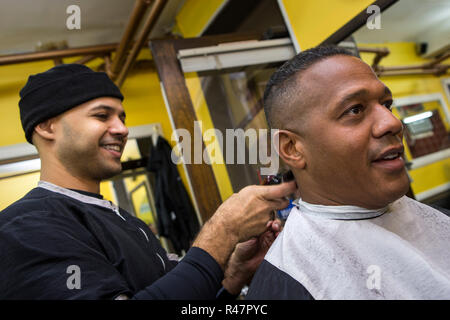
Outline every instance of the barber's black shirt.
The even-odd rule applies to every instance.
[[[200,248],[191,248],[179,263],[168,259],[167,254],[145,223],[113,205],[98,195],[73,191],[55,186],[57,190],[50,190],[38,187],[0,213],[0,299],[113,299],[122,294],[139,299],[214,299],[221,286],[223,275],[221,268],[211,256]]]

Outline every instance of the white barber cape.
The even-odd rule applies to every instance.
[[[431,207],[404,196],[381,210],[369,210],[352,206],[325,206],[308,204],[299,199],[296,206],[291,211],[284,228],[268,252],[262,265],[255,275],[249,290],[248,299],[303,299],[305,294],[314,299],[450,299],[450,217]],[[301,295],[299,289],[304,290]]]

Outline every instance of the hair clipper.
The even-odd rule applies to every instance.
[[[262,185],[274,185],[294,180],[294,176],[291,170],[288,171],[284,173],[279,173],[275,175],[272,175],[266,176],[263,180],[259,174],[260,181]],[[279,210],[277,210],[277,216],[283,221],[285,221],[288,217],[291,210],[295,205],[293,203],[293,199],[287,199],[289,200],[289,204],[286,208]]]

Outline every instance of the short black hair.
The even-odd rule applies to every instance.
[[[284,129],[278,115],[284,114],[283,106],[287,106],[293,98],[293,93],[298,94],[299,89],[296,85],[296,76],[302,73],[314,64],[331,56],[342,55],[355,56],[350,51],[344,48],[333,45],[319,46],[301,52],[286,62],[272,75],[265,88],[263,102],[265,114],[269,127],[280,129]]]

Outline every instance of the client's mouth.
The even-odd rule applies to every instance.
[[[391,147],[385,150],[378,155],[372,163],[375,167],[392,172],[404,169],[405,162],[404,159],[404,150],[403,146],[398,146],[394,147]]]
[[[396,147],[391,147],[381,153],[374,161],[374,162],[381,161],[387,161],[394,160],[399,158],[403,158],[404,150],[403,146],[400,146]]]

